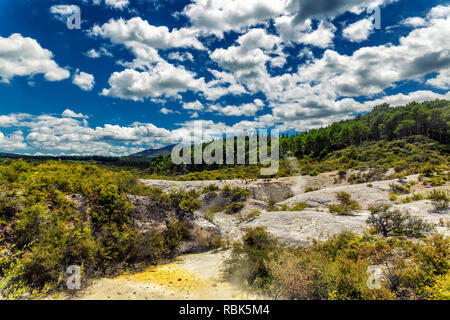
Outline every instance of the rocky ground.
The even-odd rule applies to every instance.
[[[203,195],[204,205],[192,216],[192,221],[198,230],[210,236],[218,235],[230,241],[239,240],[247,227],[263,226],[276,237],[288,245],[295,246],[307,245],[313,239],[325,239],[344,230],[362,232],[368,228],[366,221],[369,214],[369,206],[380,203],[393,203],[389,200],[390,184],[399,183],[398,179],[360,184],[351,184],[345,179],[339,179],[337,172],[318,175],[314,177],[291,177],[269,180],[243,181],[239,180],[221,181],[198,181],[190,182],[155,180],[141,180],[144,184],[167,191],[177,189],[190,189],[201,190],[204,186],[213,184],[221,188],[226,185],[233,187],[245,187],[251,190],[251,194],[240,214],[230,215],[220,212],[215,214],[211,223],[202,218],[212,206],[222,205],[228,201],[219,194],[211,199]],[[221,280],[221,267],[229,252],[225,251],[220,253],[205,252],[182,256],[175,262],[165,266],[159,266],[134,275],[123,275],[115,279],[99,279],[77,297],[83,299],[239,299],[245,297],[246,291]],[[435,225],[436,231],[449,237],[450,212],[436,213],[429,199],[402,204],[394,204],[394,207],[408,211],[414,216],[419,217]],[[143,198],[135,197],[131,199],[135,206],[134,219],[144,226],[162,225],[167,216],[161,208],[155,208]],[[360,204],[362,209],[351,216],[340,216],[330,213],[327,206],[336,203],[335,194],[341,191],[349,193]],[[304,201],[309,206],[302,211],[267,211],[269,202],[278,207],[285,205],[291,207]],[[199,237],[193,237],[190,241],[184,244],[181,252],[198,252],[206,249],[206,245],[199,244]],[[412,188],[412,192],[426,194],[431,192],[433,188],[417,184]],[[261,214],[245,222],[243,217],[257,209]],[[418,175],[406,177],[406,181],[418,181]],[[307,187],[320,190],[304,193]],[[450,191],[450,185],[436,188]]]
[[[299,194],[279,203],[281,205],[285,204],[291,207],[300,202],[308,203],[308,208],[300,212],[273,212],[261,211],[261,215],[249,222],[241,224],[240,229],[257,226],[264,226],[275,236],[291,245],[306,244],[313,238],[323,240],[334,234],[347,230],[361,232],[367,229],[366,221],[370,213],[369,206],[382,203],[389,203],[390,184],[399,182],[395,180],[385,181],[372,183],[370,187],[366,184],[360,184],[326,188],[312,192]],[[413,216],[419,217],[436,226],[436,231],[449,236],[450,232],[447,226],[450,221],[450,212],[440,213],[435,212],[430,200],[423,200],[402,204],[394,204],[393,207],[408,211]],[[361,205],[362,209],[351,216],[339,216],[328,211],[327,205],[336,204],[336,192],[344,191],[348,193]],[[420,193],[429,193],[433,188],[420,189]],[[417,176],[409,176],[408,180],[417,180]],[[436,189],[449,189],[449,186]]]

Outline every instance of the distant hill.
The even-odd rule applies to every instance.
[[[160,149],[151,149],[145,150],[141,152],[134,154],[130,155],[133,156],[144,157],[152,159],[156,158],[160,155],[165,156],[167,156],[171,154],[172,150],[175,146],[176,145],[170,145]]]
[[[16,158],[14,157],[18,157],[20,156],[16,154],[8,153],[0,152],[0,157],[12,158],[12,157]]]

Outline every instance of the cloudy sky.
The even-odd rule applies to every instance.
[[[0,151],[27,154],[79,154],[124,155],[169,144],[189,136],[195,122],[202,121],[206,139],[219,135],[226,130],[242,130],[274,128],[291,133],[319,127],[369,111],[376,105],[386,102],[395,106],[414,101],[437,99],[450,99],[450,6],[447,1],[435,0],[106,0],[0,0]],[[81,15],[80,29],[69,29],[66,21],[76,13],[78,7]]]

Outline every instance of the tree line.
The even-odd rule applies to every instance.
[[[298,158],[306,156],[320,159],[325,157],[331,152],[343,149],[350,146],[357,146],[367,141],[394,140],[416,135],[423,135],[443,144],[449,145],[450,133],[450,101],[441,100],[418,103],[411,103],[405,106],[397,107],[391,107],[387,104],[377,106],[371,112],[364,115],[358,115],[355,119],[333,123],[327,127],[308,131],[291,136],[282,136],[280,143],[280,149],[283,156],[291,154]]]

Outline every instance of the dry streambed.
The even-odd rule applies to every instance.
[[[216,252],[208,252],[181,256],[173,263],[148,268],[144,271],[132,274],[125,273],[115,278],[97,280],[90,286],[78,294],[74,299],[91,300],[204,300],[208,299],[221,300],[228,300],[255,299],[256,297],[248,294],[243,288],[223,280],[222,271],[223,261],[229,256],[229,251]]]

